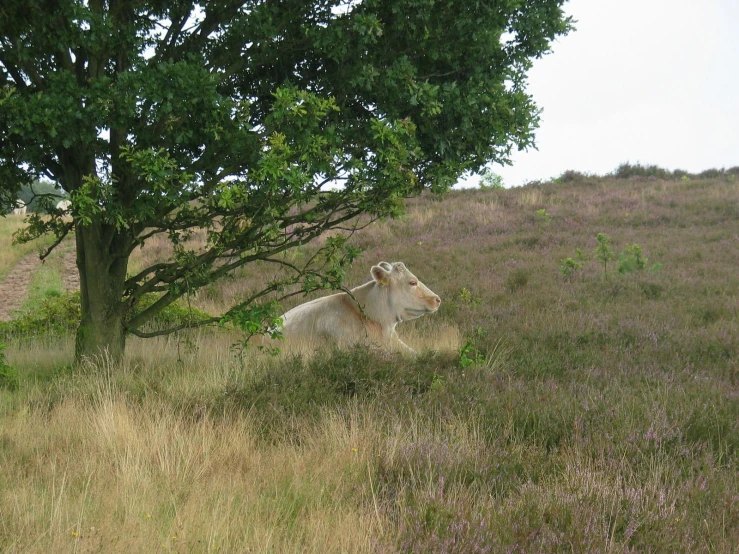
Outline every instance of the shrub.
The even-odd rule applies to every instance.
[[[620,165],[613,174],[615,178],[622,179],[628,179],[634,177],[653,177],[661,179],[670,179],[674,176],[671,172],[655,165],[645,166],[638,164],[632,165],[627,162]]]
[[[625,251],[619,254],[619,260],[617,269],[619,273],[623,274],[632,272],[636,270],[643,270],[646,266],[647,258],[643,258],[643,253],[641,248],[638,244],[634,244],[627,247]]]
[[[0,322],[0,337],[31,337],[45,335],[58,336],[73,333],[79,325],[81,317],[80,292],[49,296],[45,297],[37,307],[21,313],[11,321],[5,322]],[[162,310],[150,324],[153,328],[163,328],[175,326],[188,321],[197,321],[211,317],[204,312],[189,306],[182,302],[176,302]],[[158,297],[153,294],[144,296],[137,305],[135,314],[152,305]]]
[[[554,181],[561,184],[566,183],[576,183],[583,182],[587,177],[586,175],[580,172],[573,170],[568,170],[564,172],[558,177]]]
[[[567,278],[571,278],[574,273],[581,267],[580,263],[569,257],[561,261],[560,269],[563,275]]]
[[[481,190],[501,190],[505,188],[503,183],[503,179],[501,176],[494,173],[488,169],[482,174],[481,179],[479,185]]]
[[[63,335],[71,332],[79,326],[80,316],[80,295],[78,291],[72,294],[68,293],[57,296],[49,296],[43,299],[36,308],[23,312],[11,321],[0,323],[0,336],[39,336],[44,334],[55,335]]]
[[[185,301],[177,301],[164,308],[149,324],[152,328],[165,328],[177,326],[187,322],[196,322],[211,318],[211,316],[203,311],[188,305]],[[160,297],[155,294],[146,294],[138,302],[131,316],[134,317],[155,303]]]
[[[699,178],[706,179],[711,178],[715,178],[723,176],[725,172],[721,170],[713,168],[712,169],[708,169],[701,172],[696,176]]]

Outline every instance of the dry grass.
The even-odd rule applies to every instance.
[[[106,360],[92,360],[56,383],[66,391],[63,399],[42,392],[28,400],[35,406],[55,398],[49,408],[4,412],[2,481],[14,485],[0,490],[0,544],[4,552],[212,552],[374,552],[385,534],[392,536],[392,522],[378,510],[374,465],[379,455],[394,456],[407,438],[428,434],[420,422],[410,428],[398,421],[386,421],[372,409],[355,402],[344,409],[322,409],[317,419],[293,420],[291,441],[265,442],[250,411],[229,413],[228,417],[214,417],[197,405],[178,411],[142,383],[147,396],[143,402],[130,395],[132,383],[158,373],[166,374],[162,398],[187,398],[197,393],[216,394],[236,381],[250,381],[280,362],[254,352],[239,361],[233,357],[227,337],[203,335],[191,338],[198,348],[188,348],[166,338],[149,341],[130,340],[125,364],[116,368]],[[40,374],[72,359],[71,340],[56,344],[28,344],[8,350],[8,361],[17,367],[34,367]]]
[[[366,443],[363,429],[344,430],[329,413],[317,430],[306,430],[305,446],[285,443],[271,446],[257,444],[253,427],[246,415],[216,422],[203,418],[196,421],[152,404],[130,405],[122,391],[111,390],[107,383],[100,382],[88,401],[66,400],[46,415],[16,416],[8,420],[2,435],[22,464],[4,464],[3,477],[14,481],[13,489],[2,492],[3,552],[153,552],[157,551],[292,552],[371,552],[370,538],[378,524],[372,512],[363,508],[361,494],[352,499],[345,481],[365,468],[367,454],[352,452],[352,444]],[[32,428],[43,429],[42,433],[28,433]]]

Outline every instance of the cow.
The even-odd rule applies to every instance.
[[[27,207],[26,203],[19,199],[16,202],[16,207],[12,210],[13,215],[19,215],[21,216],[26,215]]]
[[[414,350],[400,340],[395,329],[398,323],[418,318],[424,315],[437,311],[441,303],[441,299],[408,270],[402,262],[389,263],[381,262],[371,268],[372,281],[352,289],[350,293],[344,292],[316,299],[295,307],[283,315],[283,333],[287,341],[325,339],[344,345],[364,341],[378,344],[386,349],[402,351],[414,355]]]
[[[56,204],[56,210],[60,210],[65,212],[69,210],[72,204],[70,200],[65,199],[60,201]]]

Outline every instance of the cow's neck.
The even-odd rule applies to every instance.
[[[394,329],[397,323],[396,319],[391,308],[389,289],[380,285],[373,281],[371,281],[351,290],[351,293],[362,308],[365,317],[377,323],[385,330],[390,330]]]

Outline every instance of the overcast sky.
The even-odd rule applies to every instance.
[[[668,169],[683,169],[691,172],[739,165],[739,0],[569,0],[564,9],[577,20],[576,30],[553,44],[553,52],[537,61],[529,74],[529,90],[538,106],[543,109],[540,126],[536,134],[537,150],[514,153],[513,166],[492,166],[493,171],[502,176],[506,186],[518,186],[530,180],[555,177],[569,169],[587,173],[606,174],[624,162],[658,165]],[[478,183],[478,177],[473,177],[462,184],[468,186]]]

